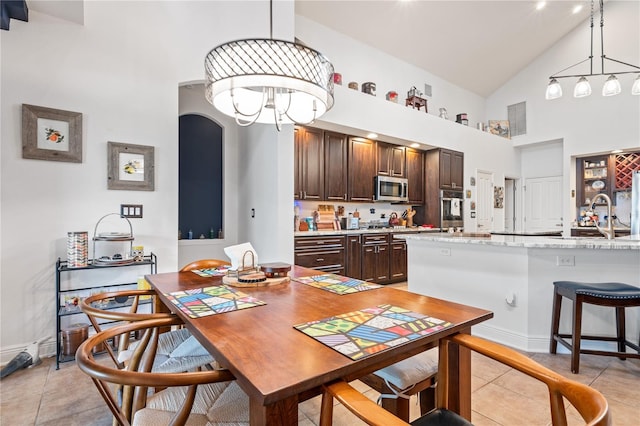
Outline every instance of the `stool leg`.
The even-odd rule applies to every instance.
[[[404,398],[383,398],[381,402],[381,406],[386,410],[394,414],[401,419],[407,422],[409,421],[409,400]]]
[[[581,332],[582,310],[582,297],[577,296],[574,302],[573,322],[572,337],[571,364],[571,369],[572,373],[577,374],[579,373],[579,365],[581,341]]]
[[[421,415],[425,415],[436,408],[436,404],[435,385],[424,390],[419,392],[418,396],[420,403],[420,411]]]
[[[626,346],[625,342],[626,338],[625,315],[625,307],[616,307],[616,316],[617,332],[617,336],[618,352],[626,352]],[[626,357],[618,357],[622,360],[626,360]]]
[[[550,350],[549,348],[551,354],[556,354],[557,350],[557,342],[555,338],[559,331],[560,316],[562,301],[563,296],[558,293],[557,288],[554,294],[553,307],[552,322],[551,329]]]

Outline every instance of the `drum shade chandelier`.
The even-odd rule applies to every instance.
[[[560,98],[562,95],[562,89],[557,79],[566,78],[579,78],[574,88],[574,97],[579,98],[585,97],[591,95],[592,91],[587,77],[600,76],[609,75],[603,87],[602,92],[602,96],[613,96],[621,93],[621,86],[616,75],[634,73],[638,73],[631,90],[631,95],[640,95],[640,67],[622,61],[607,57],[604,52],[604,39],[603,35],[604,31],[603,0],[599,0],[600,14],[600,32],[601,54],[601,73],[594,73],[593,68],[594,20],[594,0],[591,0],[591,15],[590,19],[591,37],[591,45],[590,56],[586,59],[562,70],[549,78],[549,84],[547,88],[545,98],[548,100]],[[590,70],[589,74],[567,75],[559,75],[559,74],[587,61],[590,63]],[[614,72],[616,73],[605,72],[605,61],[609,61],[624,65],[636,69],[631,71]]]
[[[212,49],[205,58],[205,70],[206,74],[205,91],[206,98],[216,109],[229,116],[234,117],[238,125],[247,126],[257,123],[275,124],[279,132],[282,125],[295,123],[310,124],[332,108],[334,101],[333,66],[329,60],[318,51],[296,43],[273,39],[273,4],[270,0],[270,39],[245,39],[228,42]]]

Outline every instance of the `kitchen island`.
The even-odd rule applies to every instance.
[[[608,240],[601,238],[503,236],[496,235],[479,237],[440,233],[436,234],[409,234],[395,237],[407,240],[408,252],[408,289],[413,292],[488,309],[495,313],[493,319],[475,328],[473,333],[522,350],[533,352],[548,352],[552,312],[553,282],[560,280],[595,282],[623,282],[640,287],[640,237],[624,237]],[[615,309],[584,304],[583,319],[583,334],[615,335]],[[637,341],[640,331],[640,308],[627,308],[627,339]],[[569,300],[564,299],[560,329],[570,333],[572,311]],[[609,343],[583,341],[583,347],[603,347]]]

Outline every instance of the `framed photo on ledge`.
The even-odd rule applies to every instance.
[[[22,157],[29,159],[82,163],[82,114],[78,112],[67,111],[31,105],[22,104]]]
[[[108,142],[108,189],[119,190],[129,190],[154,191],[154,147],[150,146],[129,144],[114,142]]]
[[[489,120],[489,133],[509,139],[510,139],[510,135],[509,122],[508,120]]]

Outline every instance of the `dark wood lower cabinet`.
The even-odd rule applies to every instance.
[[[346,238],[343,236],[329,236],[325,237],[295,237],[294,250],[295,264],[300,266],[312,268],[320,271],[333,273],[341,275],[345,275],[345,258]]]
[[[390,281],[402,281],[407,279],[407,246],[405,241],[391,239],[390,248]]]
[[[370,281],[378,283],[382,283],[389,280],[389,267],[390,263],[388,234],[377,234],[375,235],[363,235],[362,242],[362,269],[361,267],[362,274],[360,279],[366,281]]]
[[[362,255],[361,250],[361,246],[362,234],[357,234],[353,235],[347,235],[347,250],[346,273],[345,275],[352,278],[361,279],[361,257]]]

